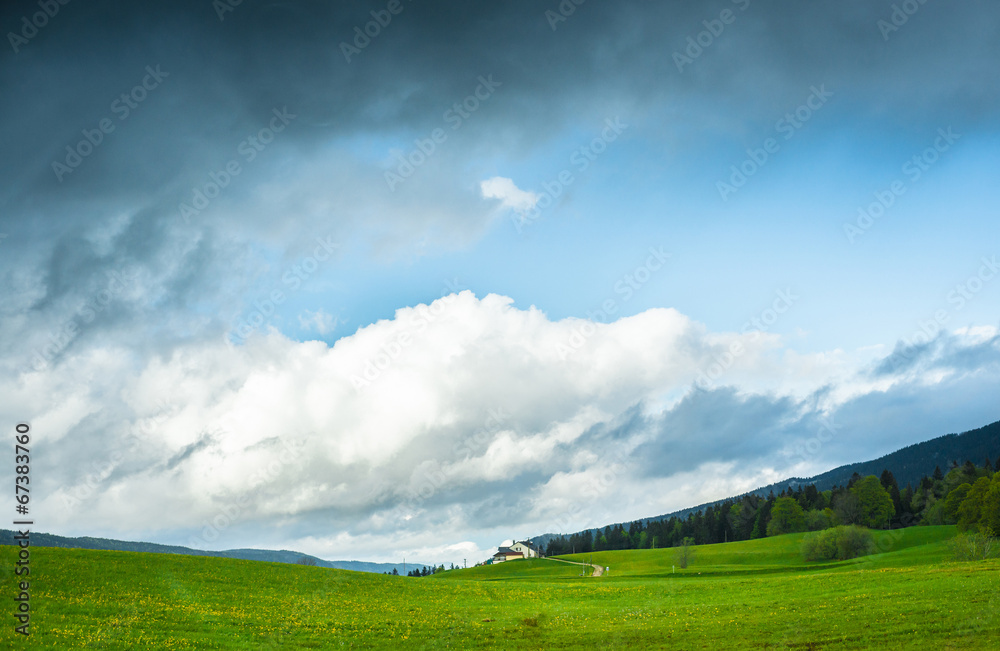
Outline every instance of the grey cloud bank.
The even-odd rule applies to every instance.
[[[394,295],[396,314],[326,341],[294,341],[276,308],[316,314],[330,285],[367,299],[365,277],[387,282],[370,259],[399,261],[461,251],[496,226],[496,206],[482,198],[481,181],[540,166],[531,156],[556,149],[555,174],[538,180],[545,203],[570,202],[583,174],[611,173],[622,157],[641,145],[702,163],[715,174],[706,191],[719,204],[714,181],[748,150],[757,158],[821,123],[848,130],[902,123],[908,145],[899,162],[937,142],[937,128],[955,123],[956,148],[998,128],[1000,8],[994,3],[818,2],[779,7],[760,2],[369,2],[159,1],[140,3],[27,0],[0,8],[5,47],[0,54],[0,177],[0,413],[12,421],[32,417],[39,441],[50,446],[37,474],[50,526],[60,534],[138,536],[182,545],[209,529],[218,547],[307,542],[315,553],[391,558],[403,549],[442,554],[440,538],[484,546],[514,529],[531,536],[557,522],[571,529],[623,519],[612,505],[638,494],[626,517],[644,517],[719,496],[679,487],[688,467],[733,468],[723,489],[738,492],[771,480],[883,453],[903,444],[995,420],[999,353],[995,329],[948,331],[942,323],[923,341],[886,342],[874,352],[803,354],[764,326],[717,333],[674,310],[656,308],[623,318],[613,311],[636,303],[677,266],[683,242],[665,244],[615,275],[593,318],[561,320],[488,291]],[[984,296],[970,277],[941,297],[948,318]],[[270,470],[286,439],[301,443],[302,456]],[[815,454],[808,447],[826,418],[839,427]],[[548,234],[549,213],[524,232],[527,246]],[[597,486],[608,507],[578,500],[586,486]],[[704,145],[721,139],[744,144],[718,154]],[[780,307],[798,310],[798,285]],[[608,460],[629,471],[602,477]],[[808,125],[795,111],[810,108]]]

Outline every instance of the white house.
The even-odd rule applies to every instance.
[[[510,546],[510,549],[516,552],[521,552],[524,558],[536,558],[541,556],[541,550],[528,541],[522,541],[520,542],[516,542]]]
[[[493,564],[504,562],[510,560],[516,560],[524,558],[524,554],[522,552],[516,551],[508,547],[501,546],[491,559]]]
[[[492,556],[492,563],[496,563],[527,558],[537,558],[541,556],[541,551],[528,541],[515,542],[508,547],[503,546],[499,547],[497,552]]]

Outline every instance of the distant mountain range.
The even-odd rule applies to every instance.
[[[879,475],[887,468],[892,473],[901,487],[932,474],[937,465],[946,473],[953,461],[960,464],[968,460],[980,465],[988,458],[994,462],[1000,454],[1000,420],[990,425],[960,434],[950,434],[909,446],[874,460],[841,466],[811,478],[791,478],[739,495],[667,514],[640,519],[646,522],[686,516],[723,502],[752,494],[765,496],[772,491],[776,494],[787,488],[795,489],[799,486],[813,484],[821,491],[837,485],[846,485],[855,472],[862,476]],[[238,549],[221,551],[206,551],[186,547],[88,537],[69,538],[45,533],[31,532],[31,546],[196,555],[280,563],[302,563],[328,568],[377,573],[397,571],[402,575],[413,569],[438,565],[418,562],[405,563],[376,563],[357,561],[329,561],[295,551],[281,550]],[[0,545],[15,545],[13,530],[0,529]],[[543,549],[551,538],[565,534],[547,533],[529,540]],[[589,530],[596,533],[605,527]]]
[[[643,522],[663,520],[673,517],[682,518],[711,506],[752,494],[765,496],[772,491],[777,495],[784,489],[813,484],[821,491],[829,489],[836,485],[846,485],[855,472],[862,476],[873,475],[880,476],[883,470],[887,469],[893,474],[902,489],[907,483],[916,484],[922,477],[931,475],[938,465],[945,474],[953,461],[961,464],[968,460],[980,466],[988,458],[995,463],[1000,452],[1000,421],[984,427],[959,434],[949,434],[903,448],[874,460],[844,465],[810,478],[791,478],[739,495],[662,515],[639,519]],[[565,534],[547,533],[530,539],[532,543],[544,548],[550,539]],[[595,532],[605,529],[601,527],[589,530]]]
[[[321,567],[373,573],[391,572],[395,569],[404,576],[408,571],[433,565],[416,562],[402,564],[365,562],[361,561],[329,561],[295,551],[283,550],[238,549],[221,551],[211,551],[199,550],[186,547],[88,537],[65,537],[32,531],[30,538],[32,547],[47,547],[175,554],[219,557],[268,562],[291,563],[302,563]],[[13,538],[15,531],[0,528],[0,544],[7,545],[16,544]]]

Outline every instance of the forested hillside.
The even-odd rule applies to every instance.
[[[943,482],[945,472],[968,463],[974,466],[988,466],[990,472],[1000,465],[1000,421],[960,434],[951,434],[909,446],[874,460],[842,466],[811,478],[792,478],[731,498],[629,523],[620,523],[567,535],[547,534],[533,538],[532,542],[547,550],[554,540],[558,553],[596,549],[602,536],[607,539],[608,549],[623,549],[673,545],[690,536],[699,544],[766,536],[770,509],[778,497],[793,496],[805,511],[833,508],[833,500],[851,486],[859,478],[871,475],[885,479],[887,472],[900,496],[907,494],[909,500],[905,506],[896,500],[896,521],[906,513],[915,524],[924,520],[928,494],[942,498],[958,484],[951,482],[927,486],[926,481],[935,481],[935,470],[943,474],[938,482]],[[735,504],[742,510],[737,527],[730,524],[730,512]],[[928,523],[944,524],[938,515],[931,515]],[[764,519],[756,534],[752,535],[758,518]],[[910,502],[917,500],[916,509]]]

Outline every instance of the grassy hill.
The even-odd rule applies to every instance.
[[[876,532],[876,538],[884,552],[859,559],[826,563],[807,562],[803,560],[800,550],[805,533],[791,534],[741,542],[697,546],[688,568],[683,570],[676,567],[676,549],[609,551],[561,556],[567,560],[590,562],[612,568],[607,577],[680,577],[694,575],[740,575],[748,573],[801,572],[805,571],[865,569],[945,562],[951,555],[947,543],[955,534],[954,526],[916,527],[889,532]]]
[[[955,534],[953,526],[903,529],[881,555],[842,563],[806,564],[795,554],[802,535],[698,547],[689,569],[671,574],[673,549],[594,553],[594,560],[611,566],[608,577],[578,577],[579,567],[550,560],[530,560],[449,572],[426,578],[396,577],[303,566],[208,557],[48,548],[33,548],[31,569],[32,649],[127,648],[185,649],[486,648],[586,649],[613,646],[683,649],[721,648],[884,649],[995,649],[1000,639],[1000,560],[960,563],[948,561],[947,540]],[[16,548],[1,546],[0,557],[5,594],[11,594]],[[0,648],[16,648],[11,622],[0,631]]]
[[[450,571],[433,575],[429,578],[433,580],[469,580],[492,581],[515,581],[519,580],[538,581],[544,581],[580,578],[581,566],[554,561],[550,559],[524,559],[492,565],[477,566],[459,571]],[[569,559],[575,561],[579,559]]]

